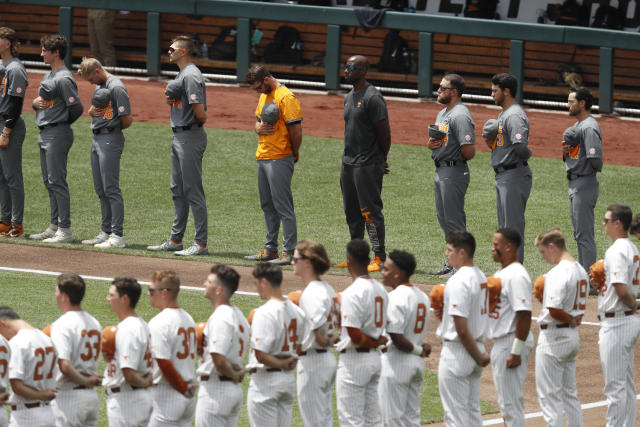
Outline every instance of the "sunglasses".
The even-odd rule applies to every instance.
[[[181,48],[176,48],[171,46],[168,50],[171,55],[173,53],[177,50],[183,49]]]
[[[443,91],[448,90],[455,89],[452,87],[447,87],[440,85],[439,88],[439,90]]]
[[[351,72],[355,70],[365,70],[365,68],[366,67],[357,65],[351,64],[345,66],[345,70],[347,70]]]
[[[258,92],[260,92],[262,89],[264,85],[264,81],[262,81],[259,85],[254,88],[253,89]]]

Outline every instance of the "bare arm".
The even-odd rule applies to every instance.
[[[626,285],[622,283],[613,283],[616,293],[622,302],[633,310],[635,311],[637,307],[636,306],[636,301]]]
[[[127,383],[133,387],[140,387],[144,388],[152,386],[152,372],[142,377],[136,370],[129,368],[122,368],[123,375]]]
[[[461,146],[461,153],[462,155],[465,160],[471,160],[475,155],[475,145],[473,144],[465,144]]]
[[[330,343],[330,338],[328,334],[321,328],[314,330],[314,333],[315,339],[319,346],[326,347],[331,344]]]
[[[301,122],[291,124],[287,125],[286,124],[289,135],[290,142],[294,157],[298,158],[299,151],[302,141],[302,127]]]
[[[567,323],[572,327],[577,326],[576,319],[563,310],[562,309],[552,308],[548,308],[550,316],[558,322]]]
[[[388,340],[383,334],[377,340],[370,337],[363,333],[359,328],[351,327],[347,327],[347,331],[351,340],[355,345],[359,347],[376,348],[381,345],[385,345]]]
[[[287,371],[292,370],[295,368],[298,359],[296,357],[280,358],[270,354],[254,349],[257,361],[269,367],[274,368],[282,369]]]
[[[516,321],[515,319],[516,326],[515,337],[522,341],[526,341],[530,330],[531,320],[531,311],[517,311],[516,314]],[[519,366],[521,363],[521,355],[510,354],[507,358],[507,368],[513,368]]]
[[[120,119],[121,129],[125,129],[130,127],[133,122],[133,118],[132,115],[129,114],[127,115],[120,116]]]
[[[490,359],[489,354],[480,352],[480,351],[473,336],[471,334],[468,328],[467,319],[463,317],[454,315],[453,317],[456,330],[462,344],[478,365],[484,367],[489,363]]]
[[[217,371],[226,377],[231,378],[234,383],[239,383],[243,381],[244,375],[244,369],[235,370],[233,366],[228,360],[225,356],[217,353],[211,353],[212,359],[214,364]]]
[[[380,148],[384,156],[384,161],[387,162],[387,158],[390,148],[391,143],[390,128],[388,119],[385,119],[375,123],[375,128]]]
[[[414,345],[401,334],[389,333],[393,344],[401,350],[407,353],[413,353]],[[422,351],[421,356],[424,357],[428,357],[431,351],[431,345],[427,343],[422,343],[421,347]]]
[[[56,394],[55,390],[49,389],[43,391],[39,391],[23,383],[23,381],[19,379],[10,379],[11,387],[14,393],[28,400],[50,401],[55,398]]]
[[[254,126],[255,132],[260,135],[270,135],[274,133],[274,126],[270,124],[257,120]]]
[[[77,371],[73,365],[67,360],[62,359],[58,359],[58,362],[60,370],[67,379],[77,384],[88,387],[93,387],[101,385],[101,377],[95,374],[89,375],[85,375]]]
[[[203,124],[206,123],[207,119],[207,115],[203,104],[199,103],[193,103],[195,104],[191,104],[193,109],[194,115],[199,122]]]

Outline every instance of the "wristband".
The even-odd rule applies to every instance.
[[[413,343],[413,347],[412,354],[414,354],[420,356],[422,355],[422,348],[421,346],[417,346],[414,344]]]
[[[1,132],[0,134],[2,137],[6,137],[9,138],[10,136],[10,134],[9,133]]]
[[[511,354],[515,355],[520,356],[525,342],[524,341],[517,338],[515,338],[512,345]]]

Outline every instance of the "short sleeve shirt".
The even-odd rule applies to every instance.
[[[17,58],[12,58],[3,64],[6,68],[4,76],[0,80],[0,115],[5,114],[9,112],[10,96],[24,98],[28,82],[27,72],[21,61]]]
[[[598,297],[598,313],[622,311],[626,311],[630,308],[624,304],[619,298],[612,283],[622,283],[626,285],[632,295],[636,296],[639,288],[640,258],[638,250],[630,238],[618,238],[606,251],[604,260],[605,276],[605,284]]]
[[[345,122],[344,147],[342,162],[347,165],[359,166],[384,162],[384,155],[379,146],[378,136],[375,127],[376,123],[389,119],[384,98],[377,88],[368,82],[363,90],[358,92],[350,91],[344,99],[344,118]]]
[[[261,115],[262,110],[267,104],[274,103],[277,105],[279,112],[279,119],[274,125],[274,133],[269,135],[259,135],[259,140],[256,155],[256,160],[270,160],[284,158],[293,154],[287,125],[301,123],[303,118],[301,106],[295,95],[285,86],[281,85],[267,94],[261,94],[255,113],[257,119],[259,120]]]
[[[178,373],[185,382],[193,382],[195,375],[195,364],[196,342],[195,322],[189,313],[180,308],[165,308],[148,323],[151,334],[151,351],[154,359],[170,360]],[[156,362],[153,372],[153,384],[168,383]]]
[[[147,323],[139,317],[130,316],[122,320],[118,325],[118,330],[116,334],[116,349],[113,361],[107,364],[103,381],[103,387],[109,387],[120,386],[126,383],[122,370],[124,368],[128,368],[138,372],[141,376],[145,376],[151,372],[153,368],[153,358],[151,354],[151,334]]]
[[[102,115],[98,117],[92,117],[92,123],[91,128],[96,129],[107,128],[111,129],[116,128],[120,129],[120,117],[131,114],[131,109],[129,96],[126,88],[120,79],[110,74],[105,83],[101,85],[96,86],[96,90],[104,88],[108,89],[110,93],[109,105],[101,111]]]
[[[9,342],[11,350],[11,358],[9,364],[9,379],[15,379],[20,380],[26,385],[40,391],[56,388],[56,377],[58,373],[58,366],[56,353],[51,339],[41,331],[36,329],[21,329]],[[21,404],[33,401],[13,393],[10,400],[12,404]]]
[[[327,283],[323,281],[311,281],[306,287],[303,292],[300,299],[300,308],[304,311],[306,319],[304,335],[302,341],[302,350],[306,351],[313,348],[322,348],[316,343],[314,331],[320,330],[330,335],[338,330],[340,319],[340,310],[335,290]]]
[[[564,159],[566,171],[576,175],[592,175],[599,171],[594,170],[592,164],[587,160],[593,158],[602,158],[602,140],[601,131],[598,123],[593,116],[590,115],[583,120],[576,123],[573,127],[577,133],[579,142]]]
[[[430,313],[430,302],[426,294],[416,287],[410,284],[401,284],[389,293],[389,302],[387,312],[387,318],[386,333],[400,334],[416,346],[421,346],[427,334],[428,324]]]
[[[549,308],[561,309],[571,316],[574,317],[584,314],[588,293],[588,275],[582,266],[576,261],[562,260],[546,274],[544,291],[543,296],[543,306],[538,319],[538,324],[552,324],[563,323],[557,321],[550,315]]]
[[[199,69],[193,64],[187,64],[174,79],[181,83],[180,89],[181,93],[180,98],[175,100],[171,108],[171,127],[186,126],[198,123],[198,119],[194,115],[192,104],[202,104],[207,111],[206,90],[205,81]]]
[[[531,155],[530,149],[528,154],[525,158],[519,157],[514,147],[518,144],[524,144],[528,147],[529,133],[529,124],[527,115],[519,104],[515,103],[506,110],[500,113],[498,117],[499,129],[496,144],[491,154],[491,166],[494,167],[515,165],[516,163],[527,161]]]
[[[492,339],[497,339],[515,331],[516,312],[521,311],[527,311],[531,312],[532,308],[531,298],[532,294],[532,285],[530,277],[528,273],[522,264],[518,262],[514,262],[495,273],[494,277],[501,279],[501,292],[499,297],[499,301],[493,311],[489,313],[489,330],[488,337]]]
[[[43,79],[43,81],[54,80],[54,97],[49,102],[48,108],[36,110],[36,125],[41,126],[53,123],[69,122],[69,107],[77,104],[81,104],[78,94],[77,85],[71,72],[64,66],[57,70],[49,72]]]
[[[436,124],[439,130],[447,133],[442,145],[432,151],[432,159],[439,162],[444,161],[460,161],[464,160],[461,151],[461,145],[475,144],[475,138],[474,129],[475,125],[474,120],[468,108],[460,102],[450,109],[444,108],[438,114],[436,120]]]

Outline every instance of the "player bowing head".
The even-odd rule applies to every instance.
[[[368,243],[362,239],[353,239],[348,243],[346,248],[347,258],[347,264],[349,271],[353,274],[354,270],[362,273],[360,274],[368,274],[367,268],[370,263],[370,258],[369,253],[370,249]]]

